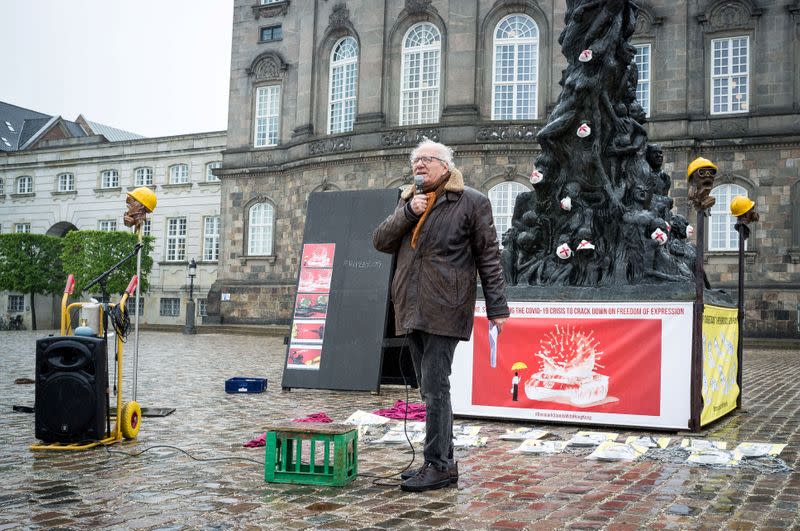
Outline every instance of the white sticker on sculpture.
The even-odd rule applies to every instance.
[[[666,233],[659,228],[658,228],[651,234],[651,238],[659,243],[659,245],[664,245],[668,238]]]

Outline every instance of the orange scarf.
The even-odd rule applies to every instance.
[[[436,201],[444,192],[445,186],[449,180],[449,173],[448,175],[435,191],[429,192],[425,194],[428,200],[426,208],[416,225],[413,231],[411,241],[410,243],[412,248],[416,248],[417,241],[421,231],[421,229],[429,213],[433,207]]]

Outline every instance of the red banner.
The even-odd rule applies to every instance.
[[[662,323],[661,319],[509,319],[499,335],[493,357],[490,347],[488,322],[486,317],[475,317],[472,381],[472,404],[477,405],[563,411],[575,411],[656,416],[660,415]]]

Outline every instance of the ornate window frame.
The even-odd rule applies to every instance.
[[[707,221],[705,240],[704,245],[711,258],[715,255],[722,256],[738,252],[738,243],[729,247],[712,249],[712,234],[713,220],[714,216],[725,213],[730,217],[729,206],[731,197],[726,197],[727,201],[718,201],[710,211],[710,216]],[[711,194],[717,196],[713,193],[718,190],[721,186],[732,185],[737,186],[744,190],[747,196],[757,202],[757,187],[748,179],[730,172],[723,172],[715,182]],[[756,238],[750,238],[746,243],[746,250],[749,254],[757,250]]]
[[[398,116],[400,125],[409,126],[438,123],[441,118],[443,94],[442,87],[443,70],[442,65],[442,33],[436,25],[427,21],[421,21],[409,27],[402,37],[401,54],[400,93]],[[435,87],[424,87],[423,80],[426,72],[426,68],[431,66],[430,61],[426,63],[425,56],[436,53],[435,79],[436,79]],[[413,32],[429,31],[438,44],[423,44],[412,46],[407,46]],[[435,89],[436,93],[433,99],[433,108],[430,117],[423,110],[423,92]],[[414,94],[417,98],[417,111],[404,120],[405,111],[410,100],[409,96]],[[407,89],[403,87],[407,69],[410,78],[414,79],[415,69],[418,82],[417,87]],[[417,65],[413,64],[411,60],[417,60]]]
[[[703,40],[704,74],[704,108],[709,117],[727,118],[744,114],[751,114],[757,112],[757,103],[754,98],[753,77],[752,66],[756,60],[755,45],[758,41],[758,20],[763,13],[763,9],[759,7],[751,0],[717,0],[709,5],[707,9],[695,18],[700,25],[704,35]],[[722,112],[713,113],[713,82],[712,78],[714,59],[713,45],[712,41],[738,37],[748,37],[748,73],[747,106],[746,111]]]
[[[492,32],[492,67],[491,120],[534,120],[538,118],[538,99],[539,86],[538,79],[540,58],[539,49],[540,32],[535,20],[530,16],[524,13],[510,13],[499,20]],[[511,118],[505,117],[498,117],[496,113],[497,93],[498,87],[509,82],[497,81],[498,46],[509,45],[513,47],[514,60],[512,62],[515,71],[511,82],[512,92],[512,102],[516,101],[517,88],[521,85],[533,85],[532,95],[533,103],[532,116],[518,116],[518,106],[512,103]],[[523,17],[532,23],[535,36],[526,38],[516,37],[498,40],[497,35],[501,25],[513,17]],[[519,47],[523,45],[533,45],[534,49],[532,62],[534,62],[533,79],[526,82],[517,81],[516,69],[520,63],[518,59]]]
[[[246,70],[246,74],[250,77],[251,87],[250,138],[251,145],[256,149],[267,148],[273,148],[281,144],[283,125],[283,110],[282,106],[284,91],[284,83],[289,66],[278,53],[270,51],[258,55]],[[275,144],[257,145],[256,127],[258,104],[258,93],[260,88],[278,86],[278,96],[277,135]]]
[[[277,203],[264,195],[260,195],[250,200],[245,206],[244,211],[243,249],[242,257],[246,259],[267,259],[275,257],[275,246],[277,218]],[[263,253],[251,253],[251,233],[250,235],[252,210],[260,205],[268,205],[272,210],[272,217],[270,227],[270,234],[267,242],[268,246],[267,252]]]
[[[401,121],[401,112],[402,58],[403,44],[409,29],[419,23],[427,22],[435,26],[440,34],[439,87],[439,117],[436,123],[440,123],[443,110],[444,96],[447,90],[447,76],[443,75],[447,70],[448,42],[448,34],[446,24],[439,14],[435,7],[431,5],[431,0],[405,0],[405,7],[399,14],[395,23],[388,33],[388,44],[385,55],[383,78],[383,112],[388,126],[399,126]],[[408,124],[409,127],[418,126],[423,124]]]
[[[335,42],[331,50],[328,63],[329,67],[328,80],[328,95],[326,108],[327,122],[327,134],[347,133],[352,131],[354,122],[358,112],[358,91],[359,75],[360,47],[357,39],[351,35],[346,35]],[[336,99],[345,107],[348,100],[352,100],[354,105],[353,114],[348,126],[344,118],[344,110],[342,120],[343,126],[340,130],[332,131],[332,116],[334,101],[334,75],[337,71],[341,71],[343,77],[351,66],[354,65],[354,94],[351,98],[341,95]],[[344,45],[347,41],[353,41],[355,48],[355,57],[349,57],[338,61],[334,59],[334,55],[339,47]],[[340,89],[344,92],[347,82],[343,82]]]
[[[554,39],[551,38],[551,30],[546,14],[535,0],[497,0],[481,22],[478,33],[476,57],[476,98],[480,116],[490,120],[493,114],[494,42],[495,30],[502,19],[513,14],[522,14],[531,18],[537,26],[538,36],[536,91],[536,116],[533,120],[542,120],[547,116],[546,108],[549,98],[551,65],[541,58],[550,58]]]

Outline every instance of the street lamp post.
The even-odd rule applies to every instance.
[[[196,334],[195,319],[195,303],[193,299],[193,287],[194,277],[196,276],[197,266],[195,259],[192,258],[188,266],[189,288],[189,299],[186,306],[186,316],[184,334]]]
[[[749,223],[759,221],[759,214],[755,209],[755,202],[745,196],[735,196],[730,203],[730,214],[738,219],[734,228],[739,234],[738,261],[739,270],[738,283],[738,313],[737,376],[737,384],[739,388],[739,393],[737,397],[737,407],[741,407],[743,352],[745,298],[744,294],[745,266],[745,243],[750,235]]]

